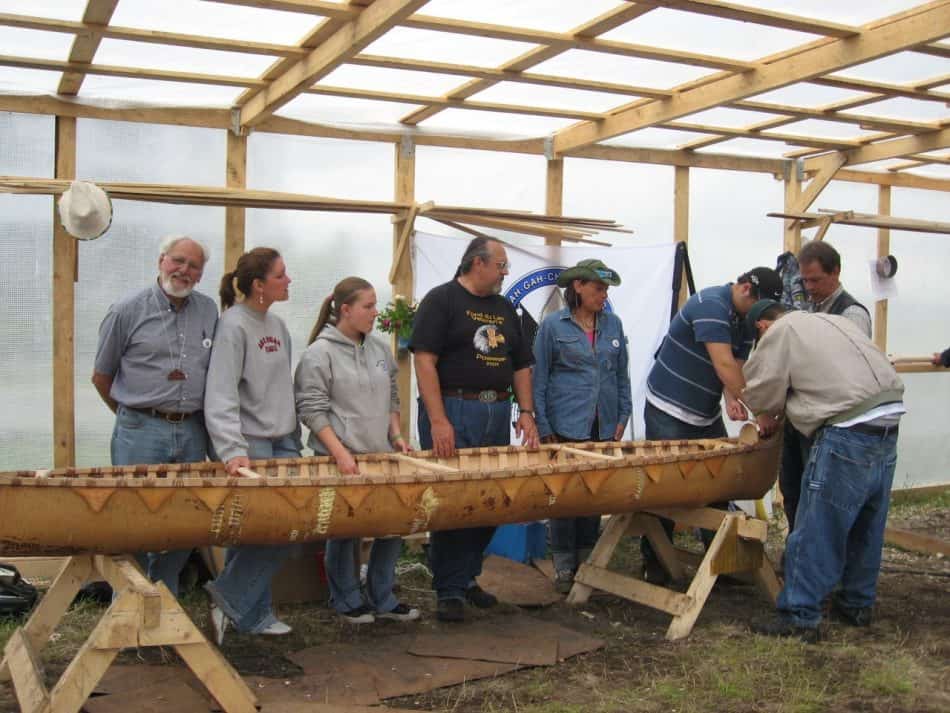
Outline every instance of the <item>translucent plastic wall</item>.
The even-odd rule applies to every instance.
[[[0,362],[0,469],[49,467],[52,458],[51,305],[52,200],[48,197],[0,195],[0,298],[4,299],[2,358]],[[116,201],[114,225],[104,238],[79,245],[79,281],[76,288],[77,412],[77,460],[80,465],[107,464],[112,417],[90,384],[98,326],[110,303],[155,279],[159,243],[164,235],[186,233],[206,242],[213,253],[199,289],[216,298],[223,262],[224,209]],[[296,211],[247,210],[247,246],[271,245],[283,253],[292,279],[290,302],[274,307],[290,326],[297,361],[322,300],[342,276],[361,275],[376,285],[380,304],[388,300],[393,229],[388,216]],[[764,215],[783,206],[783,185],[769,175],[690,169],[690,253],[698,286],[722,284],[753,265],[772,265],[782,246],[781,222]],[[78,175],[90,179],[223,186],[226,136],[223,131],[91,120],[78,120]],[[393,198],[394,148],[387,144],[253,133],[248,140],[248,187],[378,201]],[[615,219],[635,231],[633,235],[603,235],[614,244],[647,244],[672,240],[674,168],[567,158],[564,173],[564,214]],[[422,202],[544,211],[545,160],[538,156],[416,147],[416,199]],[[950,263],[950,242],[941,236],[892,231],[892,252],[899,258],[899,297],[890,303],[889,351],[920,356],[950,346],[945,313],[950,294],[945,272]],[[908,414],[902,425],[896,487],[909,487],[950,481],[950,429],[945,418],[950,400],[950,379],[942,375],[906,375]],[[0,175],[52,176],[54,121],[48,117],[0,113]],[[876,231],[835,225],[826,237],[844,255],[843,282],[857,298],[871,305],[867,263],[876,251]],[[877,213],[877,186],[832,182],[814,206]],[[946,196],[932,192],[894,188],[892,213],[904,217],[945,219]],[[419,229],[449,235],[457,232],[422,218]],[[537,238],[505,236],[509,240],[538,242]]]

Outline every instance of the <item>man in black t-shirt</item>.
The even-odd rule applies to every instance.
[[[532,403],[530,367],[533,363],[531,345],[522,334],[520,319],[510,302],[499,293],[509,266],[504,246],[496,240],[479,237],[470,242],[454,279],[432,289],[423,299],[416,314],[410,348],[414,352],[417,381],[420,395],[418,420],[420,445],[441,457],[453,456],[457,447],[509,445],[512,396],[518,401],[520,413],[515,428],[524,445],[535,449],[539,444]],[[494,605],[498,600],[475,584],[481,571],[483,554],[494,532],[494,527],[473,527],[431,533],[430,560],[438,602],[437,617],[444,621],[462,621],[465,601],[483,609]]]

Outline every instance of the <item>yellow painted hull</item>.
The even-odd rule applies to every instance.
[[[332,460],[324,457],[255,461],[250,468],[261,477],[228,477],[219,462],[0,473],[0,555],[106,553],[165,550],[209,545],[286,544],[337,537],[401,535],[418,532],[533,521],[549,518],[625,512],[664,507],[697,507],[724,500],[760,498],[770,489],[777,475],[780,443],[778,438],[747,445],[731,439],[545,445],[535,452],[519,447],[463,449],[453,458],[436,459],[428,452],[413,453],[409,459],[395,454],[369,454],[358,457],[361,476],[340,476]]]

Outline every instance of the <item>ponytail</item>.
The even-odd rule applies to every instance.
[[[351,276],[343,279],[335,286],[332,294],[324,299],[315,324],[310,334],[308,344],[313,343],[327,324],[336,325],[339,320],[341,307],[346,304],[350,304],[354,302],[362,290],[373,289],[372,284],[360,277]]]
[[[265,247],[258,247],[241,255],[234,270],[226,273],[222,276],[219,291],[222,311],[242,302],[251,294],[254,280],[265,280],[273,264],[280,256],[279,252],[274,249]]]

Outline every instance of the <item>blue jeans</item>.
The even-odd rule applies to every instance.
[[[208,449],[208,438],[203,419],[200,414],[175,423],[119,405],[110,446],[112,464],[116,466],[143,464],[198,462],[205,461]],[[180,573],[191,553],[191,549],[183,549],[160,552],[136,553],[136,559],[151,580],[163,582],[174,596],[178,595]]]
[[[548,534],[553,563],[556,572],[568,571],[575,572],[593,549],[599,536],[601,517],[600,515],[566,518],[553,518],[548,520]],[[589,441],[600,441],[598,419],[595,419]],[[560,443],[572,440],[559,434],[554,434]]]
[[[788,523],[789,532],[794,531],[796,517],[800,496],[802,478],[809,456],[812,440],[803,435],[792,426],[787,420],[784,427],[784,435],[779,484],[783,500],[783,507]]]
[[[359,574],[356,570],[355,555],[360,543],[360,538],[328,539],[325,546],[325,558],[326,572],[331,596],[330,603],[335,610],[342,613],[361,607],[365,603],[361,591]],[[392,611],[399,603],[392,591],[395,578],[395,565],[401,551],[403,541],[401,537],[376,538],[373,543],[368,564],[366,595],[366,603],[379,613]]]
[[[237,630],[244,633],[257,633],[268,627],[275,619],[272,609],[271,580],[290,554],[292,547],[288,545],[241,545],[227,550],[224,569],[213,582],[206,583],[205,588],[214,602],[232,622]],[[252,459],[299,457],[301,446],[298,433],[272,439],[245,437],[248,443],[248,455]]]
[[[897,433],[893,430],[886,435],[872,435],[843,428],[827,427],[818,432],[810,452],[803,479],[795,530],[789,535],[786,545],[785,584],[777,603],[779,615],[800,627],[817,628],[821,618],[821,602],[840,583],[841,587],[835,598],[845,607],[864,608],[874,604],[891,489],[896,463]]]
[[[478,527],[431,532],[429,556],[433,575],[433,587],[439,600],[452,599],[464,599],[466,590],[475,584],[476,577],[481,574],[484,551],[495,532],[495,527]],[[511,405],[508,400],[489,403],[452,397],[444,397],[444,406],[447,417],[454,428],[456,447],[505,446],[510,444],[511,422]],[[418,423],[420,444],[423,449],[432,449],[431,425],[423,400],[419,398]]]
[[[698,426],[684,422],[657,408],[647,400],[644,411],[645,425],[645,439],[650,440],[665,440],[722,438],[728,436],[722,418],[706,426]],[[644,536],[641,540],[641,552],[645,563],[656,563],[658,559],[649,541]],[[661,517],[661,524],[668,537],[672,540],[674,528],[674,522]],[[727,509],[729,503],[713,503],[712,507]],[[704,530],[704,543],[711,539],[712,533]]]

